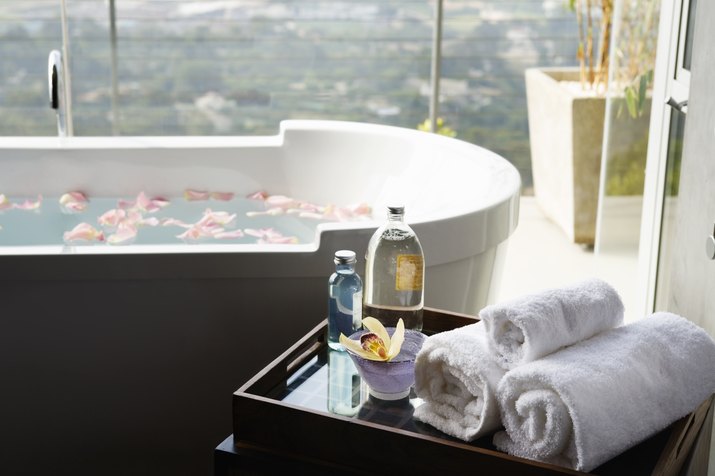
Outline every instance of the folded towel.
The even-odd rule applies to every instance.
[[[497,393],[502,417],[506,431],[495,434],[494,443],[499,449],[514,455],[561,465],[584,471],[590,471],[611,458],[661,430],[692,411],[715,391],[715,344],[705,331],[683,318],[670,313],[658,313],[635,323],[604,332],[592,338],[538,360],[509,371],[500,382]]]
[[[443,432],[466,441],[475,439],[500,427],[499,409],[495,394],[498,383],[505,371],[487,350],[486,335],[483,323],[480,322],[428,337],[416,359],[415,368],[415,389],[418,396],[424,399],[424,403],[416,408],[414,415],[417,419],[435,427]]]
[[[530,362],[562,348],[593,336],[600,332],[620,325],[623,321],[624,306],[617,292],[607,283],[598,279],[590,279],[570,286],[546,290],[537,294],[528,295],[500,304],[485,307],[479,314],[485,324],[488,335],[489,349],[500,358],[500,364],[509,369],[526,362]]]

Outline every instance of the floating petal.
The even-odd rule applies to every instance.
[[[174,218],[165,218],[161,220],[160,221],[161,226],[177,226],[185,228],[189,228],[193,226],[193,225]]]
[[[260,200],[264,201],[269,195],[264,191],[257,191],[247,196],[248,199],[255,200]]]
[[[273,195],[265,198],[266,205],[270,207],[293,208],[299,205],[299,202],[292,198],[286,196],[278,195]]]
[[[37,201],[26,200],[20,204],[13,204],[13,208],[27,211],[38,210],[41,206],[42,200],[42,196],[38,195]]]
[[[282,208],[278,207],[274,207],[264,211],[252,211],[246,212],[246,216],[250,217],[263,216],[277,216],[286,213]]]
[[[59,200],[61,211],[66,214],[71,214],[80,213],[86,210],[89,201],[86,195],[81,192],[76,191],[74,192],[69,192],[62,195]]]
[[[118,227],[117,232],[111,235],[107,239],[107,243],[113,245],[124,245],[132,243],[136,239],[137,233],[136,227],[132,224],[126,222],[122,222]]]
[[[95,228],[91,225],[83,222],[78,225],[70,231],[64,233],[63,237],[65,242],[69,243],[79,241],[103,241],[104,237],[103,233]]]
[[[113,228],[118,226],[120,222],[126,218],[127,214],[126,210],[117,208],[107,211],[98,218],[98,222],[100,225]]]
[[[185,200],[190,201],[199,201],[208,200],[210,197],[210,192],[206,191],[200,191],[189,189],[184,190],[184,196]]]
[[[233,199],[235,195],[234,193],[228,192],[212,192],[211,191],[210,196],[213,200],[224,201],[229,201]]]
[[[169,205],[170,201],[162,197],[157,197],[149,198],[143,191],[138,194],[135,204],[137,208],[141,211],[152,213],[157,211]]]
[[[214,234],[214,238],[219,239],[232,239],[244,237],[244,233],[239,229],[236,230],[219,232]]]
[[[7,209],[13,208],[13,205],[9,200],[4,194],[0,194],[0,211]]]

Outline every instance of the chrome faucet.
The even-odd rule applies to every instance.
[[[50,107],[56,111],[58,134],[61,137],[67,137],[66,100],[64,78],[64,67],[61,53],[57,49],[50,52],[48,60],[48,79]]]

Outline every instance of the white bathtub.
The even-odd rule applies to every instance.
[[[231,430],[230,394],[271,359],[324,318],[327,307],[326,280],[334,268],[332,257],[336,249],[349,248],[363,256],[371,233],[384,220],[386,203],[397,199],[406,205],[406,217],[421,239],[426,258],[426,305],[475,314],[487,302],[498,284],[506,240],[516,227],[520,184],[518,172],[506,160],[480,147],[441,136],[386,126],[317,121],[285,121],[276,137],[136,138],[0,138],[0,193],[10,196],[55,196],[78,189],[93,197],[132,196],[143,190],[156,195],[180,196],[185,188],[231,191],[241,195],[263,190],[318,203],[349,204],[364,201],[374,207],[374,222],[319,224],[312,243],[293,245],[244,245],[198,244],[65,247],[61,245],[0,247],[0,326],[0,380],[4,384],[0,418],[13,438],[0,442],[9,458],[2,462],[6,471],[23,470],[30,459],[40,473],[111,474],[100,462],[110,458],[120,462],[115,474],[207,474],[211,451]],[[39,435],[52,443],[38,453],[35,443]]]
[[[517,224],[520,178],[515,168],[502,158],[482,148],[446,137],[393,127],[328,121],[285,121],[278,136],[222,138],[21,138],[0,140],[0,193],[17,196],[56,195],[79,189],[91,196],[132,196],[141,191],[167,196],[180,196],[186,188],[231,191],[240,196],[263,189],[317,203],[345,205],[364,201],[373,207],[375,221],[319,224],[313,243],[294,245],[231,245],[215,244],[137,245],[121,247],[76,246],[0,246],[0,264],[18,278],[36,279],[55,278],[169,278],[181,275],[208,278],[245,277],[324,277],[331,273],[333,251],[343,248],[353,249],[363,257],[370,234],[385,218],[385,205],[392,200],[406,204],[407,220],[419,235],[426,257],[426,305],[474,314],[486,304],[498,284],[505,243]],[[69,253],[89,256],[83,260],[46,258]],[[114,266],[119,260],[127,266]]]

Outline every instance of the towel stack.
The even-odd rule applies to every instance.
[[[549,290],[500,305],[486,307],[480,314],[482,322],[429,337],[417,358],[415,391],[425,402],[415,410],[415,417],[453,436],[470,441],[504,426],[505,430],[494,434],[494,445],[511,454],[588,471],[660,430],[693,410],[715,390],[715,343],[703,330],[681,317],[666,313],[660,313],[622,328],[623,305],[616,291],[602,280],[588,280],[569,287]]]

